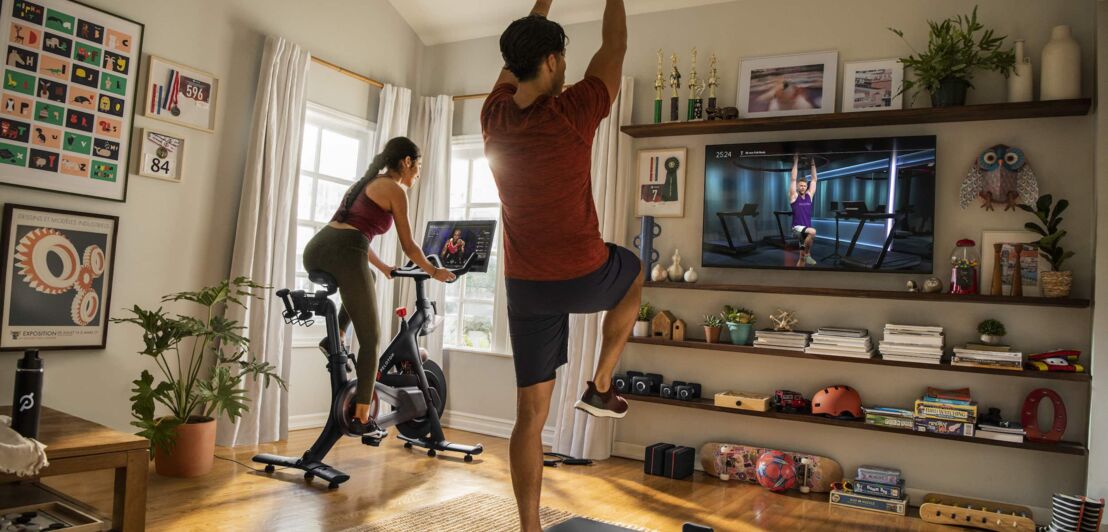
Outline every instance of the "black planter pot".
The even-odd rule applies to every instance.
[[[965,80],[954,78],[948,78],[941,81],[939,88],[931,94],[932,107],[940,107],[961,106],[965,104],[969,83]]]

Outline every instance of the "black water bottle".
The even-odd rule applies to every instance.
[[[37,350],[28,350],[17,364],[12,411],[12,427],[15,431],[28,438],[36,438],[38,433],[43,382],[43,360],[39,358]]]

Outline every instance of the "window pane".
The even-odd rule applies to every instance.
[[[295,286],[294,290],[311,290],[313,286],[308,280],[307,276],[298,274],[295,279]]]
[[[450,208],[449,220],[461,220],[465,219],[465,212],[466,212],[464,207],[457,208]]]
[[[311,214],[311,207],[314,179],[306,175],[301,175],[299,179],[298,188],[297,210],[296,217],[300,219],[307,219]]]
[[[319,132],[318,127],[311,125],[305,125],[302,145],[301,160],[301,168],[309,170],[315,170],[315,162]]]
[[[463,344],[468,347],[480,349],[491,349],[492,335],[493,308],[491,304],[467,303],[465,309],[462,328]]]
[[[450,191],[450,208],[464,207],[468,193],[469,163],[467,159],[452,159]]]
[[[360,140],[324,128],[321,138],[319,172],[324,174],[349,180],[353,180],[357,172],[358,155],[360,147]]]
[[[467,301],[476,299],[478,300],[493,301],[495,297],[497,275],[496,277],[497,260],[495,256],[490,256],[489,267],[487,272],[483,273],[470,273],[465,276],[465,296]]]
[[[349,186],[349,185],[335,183],[321,179],[317,181],[316,201],[313,219],[320,222],[328,222],[335,213],[339,206]]]
[[[297,254],[302,255],[308,242],[314,235],[316,231],[314,227],[309,225],[300,224],[297,227],[296,250]]]
[[[461,347],[462,345],[458,341],[458,317],[454,315],[450,315],[445,318],[443,333],[443,341],[444,345]]]
[[[496,186],[486,159],[482,158],[473,161],[473,178],[470,203],[499,203],[499,198]]]
[[[469,220],[498,220],[499,218],[500,209],[496,207],[484,207],[482,208],[474,208],[470,210]]]

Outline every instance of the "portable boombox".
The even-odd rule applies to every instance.
[[[644,375],[640,372],[634,371],[629,371],[624,374],[617,374],[612,376],[612,385],[616,391],[622,394],[630,393],[631,385],[630,381],[632,377]]]
[[[663,379],[662,374],[651,373],[639,376],[631,377],[630,382],[631,388],[630,393],[634,395],[658,395]]]
[[[679,400],[688,401],[693,401],[701,398],[702,387],[700,383],[691,382],[689,383],[682,383],[680,386],[675,383],[675,398]]]
[[[671,399],[677,399],[677,387],[686,385],[687,383],[680,381],[674,381],[671,383],[661,383],[659,390],[659,394],[662,398]]]

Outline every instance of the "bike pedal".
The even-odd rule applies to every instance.
[[[369,446],[378,447],[383,439],[379,438],[370,436],[362,436],[362,443]]]

